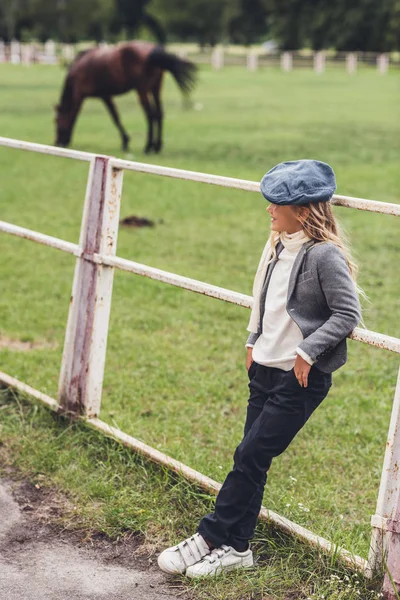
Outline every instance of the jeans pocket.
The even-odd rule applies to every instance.
[[[253,360],[248,370],[248,376],[251,380],[254,375],[256,370],[257,365],[258,364],[254,361]]]
[[[294,367],[293,367],[288,371],[286,373],[286,377],[289,377],[297,386],[301,388],[300,384],[298,380],[294,371]]]

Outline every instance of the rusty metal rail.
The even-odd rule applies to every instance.
[[[166,271],[115,256],[108,256],[95,253],[91,255],[85,254],[79,245],[60,239],[0,221],[0,231],[54,248],[78,257],[82,257],[96,264],[111,267],[142,276],[171,285],[246,308],[252,308],[253,302],[253,297],[221,287]],[[356,327],[348,337],[356,341],[400,354],[400,338],[393,337],[366,329]]]
[[[99,420],[98,416],[100,409],[114,270],[119,269],[248,308],[252,306],[252,297],[203,282],[117,257],[116,253],[123,171],[127,170],[259,193],[259,183],[255,182],[123,160],[111,157],[64,149],[0,137],[0,146],[89,162],[90,165],[79,245],[0,221],[0,232],[28,239],[73,255],[77,259],[61,367],[57,401],[0,372],[0,382],[35,397],[51,408],[82,414],[88,424],[152,459],[173,469],[208,490],[217,492],[220,484]],[[400,542],[400,369],[399,372],[387,441],[376,513],[372,518],[372,536],[368,561],[336,547],[333,543],[264,508],[260,516],[320,547],[326,551],[336,550],[343,560],[370,575],[386,561],[391,565],[393,579],[400,582],[400,566],[396,548]],[[400,217],[400,205],[338,195],[334,195],[333,203],[340,206]],[[350,336],[353,340],[395,352],[400,354],[400,339],[357,327]],[[389,586],[386,578],[384,588],[387,598],[391,600]]]
[[[215,185],[228,188],[260,193],[259,182],[252,181],[174,168],[125,160],[107,156],[111,166],[117,169],[126,170],[207,184]],[[23,150],[27,150],[49,155],[90,162],[101,155],[23,141],[0,137],[0,146]],[[332,203],[339,206],[391,215],[400,216],[400,205],[396,204],[335,194],[332,198]]]

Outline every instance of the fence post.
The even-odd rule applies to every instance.
[[[387,73],[389,65],[389,59],[387,54],[382,53],[378,55],[377,60],[377,64],[378,72],[383,75]]]
[[[218,70],[222,68],[224,64],[224,59],[223,48],[219,46],[216,46],[213,51],[211,56],[211,60],[212,66],[215,70]]]
[[[400,486],[397,486],[396,494],[397,498],[397,507],[393,519],[387,521],[388,541],[388,550],[387,569],[385,574],[382,592],[383,590],[384,600],[398,600],[400,593]]]
[[[393,551],[395,544],[400,545],[400,454],[400,367],[399,369],[386,446],[376,510],[371,519],[372,532],[367,570],[369,576],[378,569],[382,568],[384,561],[387,561],[390,548],[392,548],[391,559],[396,570],[391,575],[400,582],[400,562],[397,558],[397,567]]]
[[[33,60],[33,48],[31,44],[23,44],[21,47],[21,58],[22,64],[26,65],[28,66],[32,64]]]
[[[62,59],[68,64],[73,61],[74,57],[74,47],[70,44],[64,44],[62,47]]]
[[[56,49],[56,45],[54,41],[50,39],[45,42],[44,47],[44,60],[45,64],[52,64],[52,65],[57,63]]]
[[[325,54],[323,51],[319,51],[314,53],[314,69],[316,73],[320,74],[324,72],[325,68]]]
[[[247,56],[247,69],[250,71],[256,71],[258,68],[258,57],[256,53],[254,52],[249,52]]]
[[[283,71],[287,72],[292,71],[293,67],[293,58],[292,53],[285,51],[281,56],[281,67]]]
[[[111,306],[114,268],[102,265],[96,254],[115,255],[116,250],[123,171],[112,167],[109,162],[109,157],[96,156],[90,167],[79,243],[82,253],[76,264],[59,381],[58,398],[61,410],[67,413],[84,414],[91,417],[99,415],[106,352],[109,318]]]
[[[0,41],[0,63],[2,63],[6,62],[5,44],[3,40],[1,38]]]
[[[21,60],[20,53],[20,44],[18,40],[13,40],[11,41],[10,50],[10,60],[11,64],[20,64]]]
[[[353,74],[356,72],[357,68],[357,54],[353,52],[346,54],[346,63],[347,71],[349,74]]]

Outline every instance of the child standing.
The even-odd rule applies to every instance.
[[[213,512],[203,517],[194,535],[161,553],[158,559],[159,568],[168,573],[185,573],[190,577],[213,575],[227,569],[252,567],[253,555],[249,543],[253,536],[272,459],[284,451],[328,393],[332,383],[332,372],[344,365],[347,359],[346,338],[360,322],[361,310],[358,295],[359,289],[355,282],[357,269],[344,245],[338,225],[332,212],[330,200],[336,188],[334,171],[325,163],[313,160],[299,160],[279,164],[266,173],[261,182],[261,192],[269,204],[267,210],[271,218],[271,233],[263,252],[254,280],[253,291],[254,302],[248,327],[246,366],[248,370],[250,392],[243,438],[234,454],[234,466],[227,476],[218,494]]]

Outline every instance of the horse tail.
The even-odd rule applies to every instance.
[[[196,84],[197,80],[197,66],[190,61],[182,59],[176,55],[166,52],[162,47],[158,46],[149,54],[149,63],[153,66],[170,72],[175,79],[179,87],[185,95],[189,95]]]

